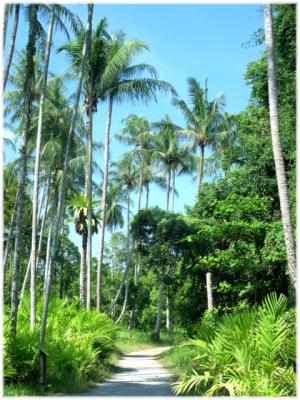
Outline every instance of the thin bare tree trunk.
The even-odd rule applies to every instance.
[[[116,321],[116,323],[119,323],[123,317],[125,312],[128,299],[129,281],[128,275],[129,267],[131,259],[130,240],[130,205],[131,199],[130,192],[130,188],[128,188],[127,193],[127,236],[126,249],[127,255],[126,276],[125,280],[126,280],[125,290],[125,294],[123,306],[120,315]]]
[[[171,177],[171,173],[169,170],[168,173],[167,183],[166,196],[166,209],[168,212],[169,208],[169,203],[170,187]]]
[[[59,232],[60,222],[64,204],[66,178],[68,170],[70,147],[73,139],[75,126],[77,118],[78,108],[82,84],[86,54],[86,46],[87,36],[91,34],[91,21],[92,15],[89,13],[86,31],[86,38],[83,47],[80,68],[79,80],[76,92],[75,101],[73,109],[66,147],[62,178],[59,193],[57,212],[53,222],[53,233],[51,243],[51,247],[49,264],[49,268],[44,294],[44,301],[41,325],[40,340],[40,346],[43,346],[45,337],[49,303],[51,280],[51,275],[52,267],[56,253],[58,232]]]
[[[101,312],[102,302],[102,269],[103,259],[104,245],[106,222],[106,198],[107,194],[108,174],[109,149],[110,137],[110,131],[112,111],[113,102],[113,98],[111,96],[109,99],[108,108],[106,128],[105,135],[104,158],[104,163],[102,191],[102,211],[101,213],[102,217],[102,221],[100,226],[99,245],[98,255],[97,272],[97,310]]]
[[[200,157],[198,166],[197,183],[197,196],[201,195],[200,194],[203,177],[204,158],[205,150],[205,146],[201,146],[200,149],[201,156]]]
[[[44,113],[44,109],[47,85],[48,71],[54,23],[54,6],[52,6],[48,32],[45,56],[43,76],[40,101],[39,106],[39,110],[38,125],[36,141],[35,163],[34,172],[33,199],[32,203],[33,207],[32,216],[32,232],[31,255],[31,270],[30,293],[30,325],[32,330],[34,328],[36,321],[36,279],[37,235],[37,223],[38,201],[38,191],[40,167],[41,147],[42,133]]]
[[[140,176],[139,180],[138,193],[138,211],[140,210],[141,206],[141,201],[142,191],[144,175],[144,158],[142,153],[141,158],[142,156],[141,165]]]
[[[46,281],[49,268],[50,258],[51,243],[52,235],[52,222],[49,228],[46,253],[46,258],[44,276],[44,282],[43,291],[45,294],[46,286]]]
[[[161,312],[162,294],[162,285],[160,284],[158,293],[157,308],[156,324],[155,325],[154,334],[155,340],[159,340],[160,338],[161,317]]]
[[[46,197],[44,211],[43,218],[40,230],[40,234],[37,253],[36,262],[36,270],[37,272],[39,261],[39,256],[41,251],[44,232],[45,224],[47,213],[49,196],[50,192],[50,182],[49,180],[49,184]],[[20,295],[20,296],[21,301],[24,297],[25,292],[28,280],[31,264],[31,253],[30,256],[25,274],[24,278]],[[41,212],[44,194],[43,192],[43,194],[40,205],[38,219],[39,221]],[[45,188],[46,184],[44,187],[44,191],[46,189]]]
[[[3,266],[4,275],[5,275],[9,251],[9,247],[11,242],[15,224],[16,214],[16,204],[12,212],[11,218],[9,231],[7,239],[7,241],[4,253]],[[18,198],[18,193],[17,191],[16,198]]]
[[[149,198],[149,190],[150,192],[149,187],[149,182],[146,187],[146,203],[145,207],[146,209],[148,208]]]
[[[170,309],[170,304],[169,297],[167,294],[166,299],[166,326],[167,334],[170,335],[172,330],[171,322]]]
[[[92,152],[93,130],[93,101],[94,97],[92,69],[91,61],[92,43],[92,34],[88,34],[87,51],[87,56],[89,71],[88,94],[88,113],[89,125],[87,146],[88,146],[87,156],[88,174],[87,187],[88,205],[88,209],[87,213],[88,221],[87,228],[88,226],[87,245],[87,309],[89,310],[91,306],[91,275],[92,253]],[[88,5],[88,11],[89,15],[93,16],[93,9],[94,5],[92,3]],[[91,28],[90,28],[92,33],[92,17],[90,20]]]
[[[6,86],[9,74],[9,72],[13,56],[15,45],[16,36],[18,27],[20,4],[15,4],[14,7],[15,7],[15,11],[13,25],[11,36],[9,49],[7,61],[5,66],[3,75],[4,77],[3,87],[3,91],[4,91]]]
[[[173,213],[174,210],[174,205],[175,189],[175,177],[176,173],[175,169],[173,169],[172,174],[172,204],[171,209]]]
[[[130,240],[129,236],[130,230],[130,200],[130,192],[128,193],[127,204],[127,239],[126,248],[127,254],[126,261],[126,265],[122,278],[120,285],[115,297],[112,301],[109,309],[109,313],[111,313],[115,306],[118,300],[122,290],[124,284],[128,276],[129,268],[131,261],[133,250],[133,244],[130,248]]]
[[[213,298],[212,287],[211,272],[207,272],[206,275],[206,279],[207,297],[207,308],[210,312],[213,308]]]
[[[87,242],[87,238],[86,234],[83,234],[82,237],[81,255],[80,268],[80,302],[82,305],[86,305],[86,296],[87,292],[86,287],[86,262]]]
[[[283,156],[281,146],[279,128],[278,105],[276,75],[276,71],[274,51],[273,33],[272,28],[272,11],[271,4],[266,4],[264,9],[265,21],[265,39],[267,52],[268,78],[269,106],[272,143],[276,174],[280,204],[285,241],[287,256],[289,278],[295,289],[296,285],[296,258],[295,243],[293,233],[293,229],[291,220],[286,176]]]

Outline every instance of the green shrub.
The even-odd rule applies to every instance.
[[[84,383],[97,377],[105,366],[114,348],[117,333],[117,329],[109,317],[94,310],[88,311],[80,307],[79,303],[68,304],[67,300],[62,300],[55,298],[50,301],[45,345],[43,349],[47,354],[47,385],[61,389],[67,386]],[[5,336],[4,359],[6,375],[6,380],[28,383],[37,383],[39,374],[39,343],[40,321],[38,317],[36,328],[31,330],[29,324],[29,300],[25,297],[18,314],[18,328],[17,335],[13,342],[9,343],[9,319],[7,310],[5,318]],[[41,316],[42,305],[37,303],[37,315]]]
[[[287,310],[287,300],[285,296],[272,293],[266,297],[263,303],[258,309],[238,314],[225,315],[219,320],[214,337],[209,340],[193,339],[187,342],[197,349],[197,355],[194,359],[198,362],[192,373],[188,373],[178,382],[174,384],[176,394],[189,393],[211,395],[254,396],[295,396],[295,310]]]

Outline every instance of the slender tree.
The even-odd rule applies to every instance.
[[[272,142],[273,151],[276,173],[282,220],[284,231],[285,242],[288,264],[288,271],[291,283],[295,288],[296,284],[296,255],[292,224],[291,220],[286,177],[284,162],[281,146],[279,130],[278,104],[276,75],[276,68],[274,50],[274,42],[272,26],[272,8],[271,4],[266,4],[264,9],[265,23],[265,39],[267,54],[268,89],[269,97],[269,103],[270,123]]]
[[[207,147],[214,151],[218,149],[229,133],[227,122],[221,111],[224,103],[224,98],[223,94],[219,96],[211,101],[208,100],[208,94],[207,79],[206,81],[204,90],[202,89],[198,81],[194,78],[188,78],[189,94],[191,101],[191,108],[187,105],[185,101],[174,97],[173,104],[181,110],[188,124],[186,129],[180,130],[181,135],[189,139],[193,150],[199,149],[200,154],[198,167],[197,180],[197,197],[199,196],[204,173],[204,168],[205,150]]]
[[[112,37],[108,44],[107,59],[98,90],[98,98],[108,100],[108,109],[105,136],[104,161],[104,177],[102,185],[102,223],[100,228],[98,258],[97,275],[97,309],[101,310],[102,270],[103,253],[104,249],[106,202],[106,193],[108,178],[108,160],[110,136],[110,130],[113,106],[114,102],[120,103],[126,101],[142,101],[147,102],[155,98],[157,91],[176,93],[174,89],[169,83],[157,79],[156,71],[152,66],[145,64],[132,65],[132,59],[148,47],[143,42],[136,40],[130,40],[126,41],[123,33],[118,33]],[[139,77],[139,75],[145,73],[149,73],[150,77]]]
[[[65,190],[66,179],[69,165],[69,156],[70,148],[74,134],[74,131],[76,123],[82,84],[84,73],[84,69],[86,58],[86,39],[82,49],[82,54],[81,63],[79,71],[79,77],[71,119],[69,132],[64,156],[65,156],[60,187],[59,193],[57,210],[56,215],[53,221],[51,239],[51,245],[49,265],[45,284],[43,309],[41,325],[40,340],[40,345],[43,346],[45,338],[49,302],[52,267],[56,253],[57,243],[57,238],[60,227],[60,223],[63,209],[64,208]],[[92,15],[89,13],[86,31],[86,38],[91,31],[91,21]]]
[[[15,42],[17,33],[19,18],[20,8],[20,4],[16,4],[12,6],[14,9],[14,17],[13,24],[10,41],[9,49],[6,64],[4,69],[3,78],[3,90],[4,92],[6,86],[9,74],[11,64],[14,52],[15,46]],[[5,44],[6,28],[7,22],[5,23],[4,32],[4,42]],[[7,8],[8,5],[4,6]]]

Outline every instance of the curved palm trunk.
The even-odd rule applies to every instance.
[[[174,205],[175,189],[175,177],[176,173],[175,169],[173,169],[172,174],[172,204],[171,209],[173,213],[174,210]]]
[[[49,265],[49,270],[47,274],[47,279],[44,294],[44,302],[42,316],[40,336],[40,346],[43,346],[45,338],[50,292],[52,267],[56,253],[57,243],[57,239],[64,202],[66,178],[68,170],[70,147],[73,139],[75,126],[76,122],[81,90],[83,78],[86,55],[86,43],[87,39],[86,39],[83,47],[80,68],[79,80],[76,92],[75,101],[72,114],[65,153],[65,157],[61,184],[59,192],[58,204],[56,216],[54,217],[53,224],[53,234],[51,240],[51,245]],[[92,16],[89,12],[86,33],[86,37],[91,34],[91,22]]]
[[[201,154],[198,166],[197,183],[197,197],[199,197],[202,183],[203,177],[204,160],[205,146],[201,145],[200,148],[200,154]]]
[[[4,7],[4,13],[3,30],[3,49],[5,49],[6,40],[7,28],[9,13],[9,6],[6,4]]]
[[[44,113],[44,109],[46,93],[48,72],[49,63],[54,21],[54,6],[52,6],[50,19],[47,40],[45,56],[43,77],[39,109],[38,125],[36,142],[35,163],[34,174],[33,197],[32,226],[31,262],[31,272],[30,295],[30,325],[32,329],[35,325],[36,319],[36,261],[37,253],[36,255],[37,247],[37,223],[38,201],[38,190],[40,166],[42,132]]]
[[[27,171],[27,148],[31,125],[32,97],[32,89],[34,82],[34,63],[33,59],[35,52],[35,45],[36,31],[35,26],[37,10],[37,6],[32,4],[31,3],[29,10],[29,25],[28,40],[26,48],[26,76],[24,86],[25,105],[24,120],[24,128],[22,134],[22,145],[20,149],[20,162],[19,179],[16,218],[16,227],[15,244],[13,266],[12,286],[11,291],[11,308],[10,329],[13,337],[16,335],[17,327],[18,294],[20,259],[22,228],[22,221]]]
[[[91,60],[92,35],[89,33],[87,44],[87,58],[89,66],[88,98],[88,120],[89,120],[87,132],[88,136],[87,167],[88,171],[87,188],[88,203],[87,218],[88,222],[87,226],[88,230],[87,239],[87,250],[86,252],[87,258],[87,309],[89,310],[91,306],[91,273],[92,251],[92,161],[93,119],[93,98],[94,98],[92,69]],[[88,4],[88,11],[89,15],[93,16],[93,4]],[[92,17],[90,20],[91,28],[90,27],[92,33]]]
[[[128,299],[129,285],[129,280],[128,276],[130,261],[131,261],[130,240],[130,203],[131,199],[130,192],[130,188],[128,188],[127,203],[127,236],[126,249],[127,255],[126,276],[124,280],[125,281],[126,280],[124,301],[122,309],[120,315],[116,321],[116,323],[119,323],[123,317],[125,312]]]
[[[281,146],[279,130],[278,105],[277,93],[275,60],[272,25],[272,13],[271,4],[266,4],[264,13],[265,17],[265,37],[267,53],[268,77],[269,106],[272,143],[275,166],[282,219],[287,255],[289,278],[295,289],[296,283],[296,257],[295,244],[291,219],[290,212],[287,185],[284,162]]]
[[[16,36],[18,27],[20,4],[17,4],[13,7],[15,7],[15,11],[13,25],[11,36],[9,49],[8,56],[3,75],[4,77],[3,87],[3,91],[4,91],[6,86],[9,74],[9,72],[13,56],[15,45]],[[6,28],[5,30],[5,35],[6,33]]]
[[[103,259],[104,245],[106,222],[106,199],[107,195],[108,173],[109,150],[110,136],[110,131],[112,111],[113,103],[113,99],[110,95],[108,106],[107,120],[106,127],[105,136],[104,159],[104,171],[102,189],[102,221],[100,230],[99,241],[98,261],[97,266],[97,310],[101,312],[102,302],[102,269]]]
[[[213,308],[213,298],[212,287],[211,272],[207,272],[206,275],[206,279],[207,297],[207,308],[210,312]]]

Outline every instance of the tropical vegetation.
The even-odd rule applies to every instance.
[[[296,278],[295,236],[296,220],[296,6],[292,4],[265,5],[265,27],[254,34],[251,43],[266,46],[260,58],[248,64],[244,77],[252,92],[246,109],[234,114],[226,111],[225,94],[212,96],[206,76],[186,77],[187,98],[170,82],[159,78],[159,70],[142,60],[146,51],[151,51],[143,40],[128,38],[123,31],[112,32],[107,18],[95,21],[95,6],[91,3],[86,6],[87,20],[83,21],[67,7],[57,4],[5,4],[4,23],[4,67],[3,80],[4,128],[14,133],[15,143],[8,139],[4,141],[3,198],[4,362],[4,394],[11,395],[77,393],[110,374],[121,352],[167,344],[172,346],[161,359],[177,377],[172,387],[175,395],[236,396],[296,396],[295,290]],[[141,103],[150,108],[152,102],[159,101],[165,96],[182,121],[164,113],[155,120],[136,112],[135,105]],[[193,202],[182,212],[177,212],[177,202],[182,194],[178,182],[184,178]],[[122,129],[112,130],[117,108],[123,103],[131,105],[132,111],[119,121]],[[25,18],[26,29],[25,48],[18,48],[19,18]],[[68,61],[68,68],[59,74],[52,70],[54,55]],[[162,204],[152,201],[158,187],[164,195]],[[104,133],[99,130],[98,115],[105,121]],[[118,157],[114,153],[119,145],[126,152]],[[54,39],[59,31],[63,35],[58,47]]]

